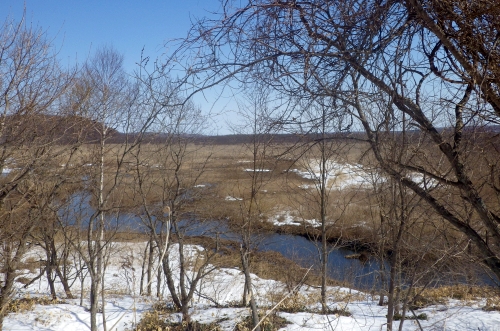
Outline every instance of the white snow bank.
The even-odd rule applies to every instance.
[[[78,305],[79,300],[65,300],[67,304],[42,305],[38,305],[31,311],[19,313],[9,314],[4,322],[4,330],[26,331],[39,330],[67,331],[86,330],[90,330],[90,314],[86,308]],[[105,307],[107,318],[107,324],[108,330],[125,330],[131,327],[139,321],[143,313],[151,309],[151,303],[139,297],[134,299],[130,296],[121,296],[114,298],[109,298]],[[98,324],[101,331],[102,329],[102,323],[100,317]],[[84,303],[89,306],[88,302]]]
[[[244,199],[235,197],[230,196],[226,196],[225,199],[227,201],[241,201]]]
[[[139,280],[141,275],[142,256],[146,243],[113,243],[113,253],[110,259],[110,265],[106,270],[105,285],[109,293],[106,306],[108,330],[119,331],[131,330],[145,312],[150,308],[155,299],[138,295]],[[378,297],[346,288],[331,287],[327,289],[328,306],[348,310],[353,316],[321,315],[310,312],[288,313],[280,312],[279,315],[290,322],[283,330],[346,330],[373,331],[385,330],[387,306],[378,307]],[[220,268],[211,273],[198,284],[199,293],[194,294],[190,311],[193,320],[205,323],[220,321],[223,330],[234,330],[235,324],[250,313],[247,308],[215,308],[214,301],[220,305],[224,305],[241,300],[244,284],[244,276],[238,269]],[[446,304],[433,306],[417,310],[417,314],[426,313],[428,320],[420,320],[423,330],[472,331],[488,331],[499,330],[500,320],[500,311],[485,312],[481,309],[485,304],[485,300],[467,301],[449,300]],[[66,300],[67,304],[57,304],[45,306],[36,305],[34,310],[8,314],[4,321],[4,330],[26,331],[30,330],[57,331],[88,330],[90,325],[90,314],[85,308],[78,305],[78,299]],[[262,279],[252,274],[252,280],[258,305],[263,311],[288,293],[286,284],[273,280]],[[48,295],[49,291],[45,278],[41,278],[24,290],[18,282],[18,297],[44,295]],[[303,285],[297,295],[309,302],[305,303],[309,309],[320,309],[318,301],[320,289]],[[174,270],[179,268],[177,246],[174,244],[169,255]],[[199,246],[186,246],[186,256],[195,259],[203,248]],[[415,321],[407,320],[404,324],[403,331],[420,330]],[[162,287],[162,300],[171,302],[167,288]],[[32,249],[30,256],[43,256],[43,251]],[[179,321],[180,316],[177,312],[170,315],[171,320]],[[72,290],[75,295],[79,294],[78,280]],[[63,290],[61,284],[57,283],[57,291],[62,296]],[[84,285],[87,291],[90,284],[88,277]],[[151,286],[156,290],[156,276]],[[179,279],[175,279],[175,288],[179,287]],[[400,323],[396,320],[394,328],[398,328]],[[24,275],[37,276],[26,271]],[[83,304],[88,307],[88,299]],[[97,314],[100,324],[101,314]]]
[[[273,225],[278,226],[291,225],[295,226],[308,225],[315,227],[321,226],[320,222],[314,219],[309,219],[311,220],[301,218],[293,215],[290,211],[284,211],[286,212],[281,212],[269,218],[269,220]]]
[[[368,179],[369,175],[360,164],[353,164],[345,163],[343,164],[332,161],[327,161],[325,168],[325,172],[327,181],[327,185],[333,189],[342,189],[354,186],[360,187],[368,185],[369,183]],[[300,176],[318,183],[321,179],[322,166],[318,160],[310,160],[308,164],[303,167],[307,170],[292,169],[291,171],[296,173]],[[312,188],[315,186],[302,185],[301,187],[306,189],[308,188]]]

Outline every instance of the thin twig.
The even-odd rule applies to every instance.
[[[165,256],[168,244],[170,231],[170,211],[169,214],[167,221],[167,227],[166,225],[167,231],[166,236],[166,240],[163,251],[160,257],[158,265],[155,270],[153,274],[157,272],[160,267],[164,257]],[[111,330],[115,329],[117,325],[125,315],[126,313],[125,311],[121,316],[110,329]],[[147,282],[146,287],[150,285],[153,280],[153,276],[148,283]],[[135,305],[135,295],[132,305],[128,308],[133,308]]]
[[[252,330],[253,331],[255,331],[260,324],[276,309],[278,308],[280,304],[292,294],[294,294],[302,285],[305,280],[306,277],[312,268],[314,266],[311,266],[306,272],[299,283],[286,295],[273,307],[269,310],[265,316],[258,322]]]

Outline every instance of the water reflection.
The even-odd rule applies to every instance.
[[[380,269],[380,262],[370,257],[364,260],[345,258],[355,252],[348,249],[329,246],[330,252],[328,256],[328,276],[339,281],[344,281],[353,286],[361,289],[377,288],[381,285],[378,277]],[[307,268],[312,266],[317,270],[319,269],[320,243],[309,240],[302,236],[287,234],[267,233],[253,236],[252,241],[260,251],[272,251],[277,252]],[[223,220],[209,220],[201,221],[193,215],[179,222],[179,230],[188,236],[201,236],[241,242],[241,236],[231,230],[227,222]],[[87,227],[96,213],[90,202],[92,196],[80,192],[72,196],[66,205],[60,212],[70,224],[75,225],[79,224],[83,228]],[[117,213],[106,213],[106,227],[111,230],[142,232],[148,232],[148,222],[159,232],[165,223],[153,217],[147,221],[132,213]],[[491,284],[491,280],[483,275],[482,283]],[[388,264],[384,261],[384,268],[388,270]],[[453,283],[462,283],[454,279]]]

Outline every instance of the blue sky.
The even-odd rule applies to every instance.
[[[132,73],[141,57],[141,51],[144,47],[144,54],[153,59],[165,52],[164,46],[167,41],[185,37],[191,25],[191,21],[208,16],[215,12],[219,12],[221,7],[219,0],[147,0],[140,1],[121,0],[0,0],[0,17],[3,21],[9,17],[19,21],[22,17],[25,5],[27,23],[44,30],[58,50],[58,55],[62,64],[70,67],[77,63],[81,63],[91,56],[99,46],[110,45],[124,55],[124,64],[126,71]],[[205,91],[204,95],[196,95],[193,100],[206,114],[210,113],[210,129],[205,132],[212,134],[231,134],[227,121],[234,123],[241,121],[236,114],[237,104],[232,95],[216,98],[216,92]]]
[[[185,36],[190,26],[190,20],[206,16],[220,8],[219,0],[147,0],[143,1],[119,0],[0,0],[0,9],[2,22],[9,16],[17,20],[22,17],[24,4],[26,7],[26,21],[45,30],[54,43],[60,50],[59,55],[63,63],[73,64],[76,60],[82,62],[93,53],[98,46],[109,44],[125,55],[125,66],[127,71],[131,71],[140,58],[142,48],[145,47],[145,53],[153,57],[161,54],[165,41]]]

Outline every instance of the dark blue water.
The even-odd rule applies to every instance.
[[[373,258],[369,258],[364,261],[356,259],[347,259],[346,256],[355,253],[345,248],[329,246],[328,263],[328,276],[333,279],[345,282],[357,288],[364,289],[377,288],[381,286],[378,278],[380,271],[380,262]],[[290,234],[267,233],[252,236],[252,241],[258,251],[275,251],[307,268],[312,266],[314,270],[319,270],[320,263],[319,259],[321,246],[320,242],[311,241],[304,237]],[[211,220],[201,221],[193,217],[179,222],[179,231],[188,236],[203,236],[241,242],[241,236],[231,231],[226,220]],[[165,223],[153,217],[149,220],[131,213],[107,212],[106,217],[106,229],[111,230],[145,232],[150,228],[155,228],[158,232],[165,228]],[[91,198],[88,194],[79,193],[73,195],[67,203],[65,208],[61,208],[60,215],[69,224],[75,225],[79,224],[83,229],[96,222],[92,218],[96,210],[90,205]],[[491,284],[489,278],[483,276],[485,284]],[[389,270],[387,262],[385,262],[385,270]],[[457,283],[456,279],[453,283]]]
[[[344,257],[353,254],[353,251],[343,248],[329,246],[328,262],[327,263],[329,277],[339,281],[344,281],[352,285],[357,288],[368,288],[377,287],[377,276],[380,270],[378,262],[374,259],[368,259],[363,262],[357,259],[348,259]],[[262,241],[258,246],[260,250],[267,251],[275,251],[307,268],[313,266],[314,270],[319,270],[320,261],[321,243],[309,240],[305,237],[287,234],[282,234],[273,233],[264,236]]]
[[[290,234],[265,233],[253,235],[252,240],[257,250],[264,251],[273,251],[281,253],[285,257],[291,259],[306,268],[313,267],[314,270],[319,270],[320,262],[319,258],[320,254],[320,242],[311,241],[304,237]],[[348,259],[344,257],[355,253],[348,249],[330,246],[328,248],[330,252],[328,255],[328,273],[329,277],[341,281],[345,281],[353,285],[358,288],[372,288],[377,282],[377,276],[380,270],[378,262],[374,259],[368,259],[363,262],[357,259]],[[231,231],[226,221],[218,220],[214,220],[202,222],[194,220],[181,222],[184,232],[190,236],[205,236],[241,242],[241,236]]]
[[[80,192],[71,196],[58,211],[59,217],[64,223],[73,226],[77,225],[84,229],[88,228],[90,226],[96,227],[100,216],[96,213],[96,209],[92,206],[91,202],[95,197],[88,193],[84,192]],[[104,211],[105,219],[105,229],[108,231],[130,231],[145,232],[149,223],[134,214],[111,210],[111,211]],[[159,232],[162,223],[154,219],[152,220],[154,226],[156,226]]]

